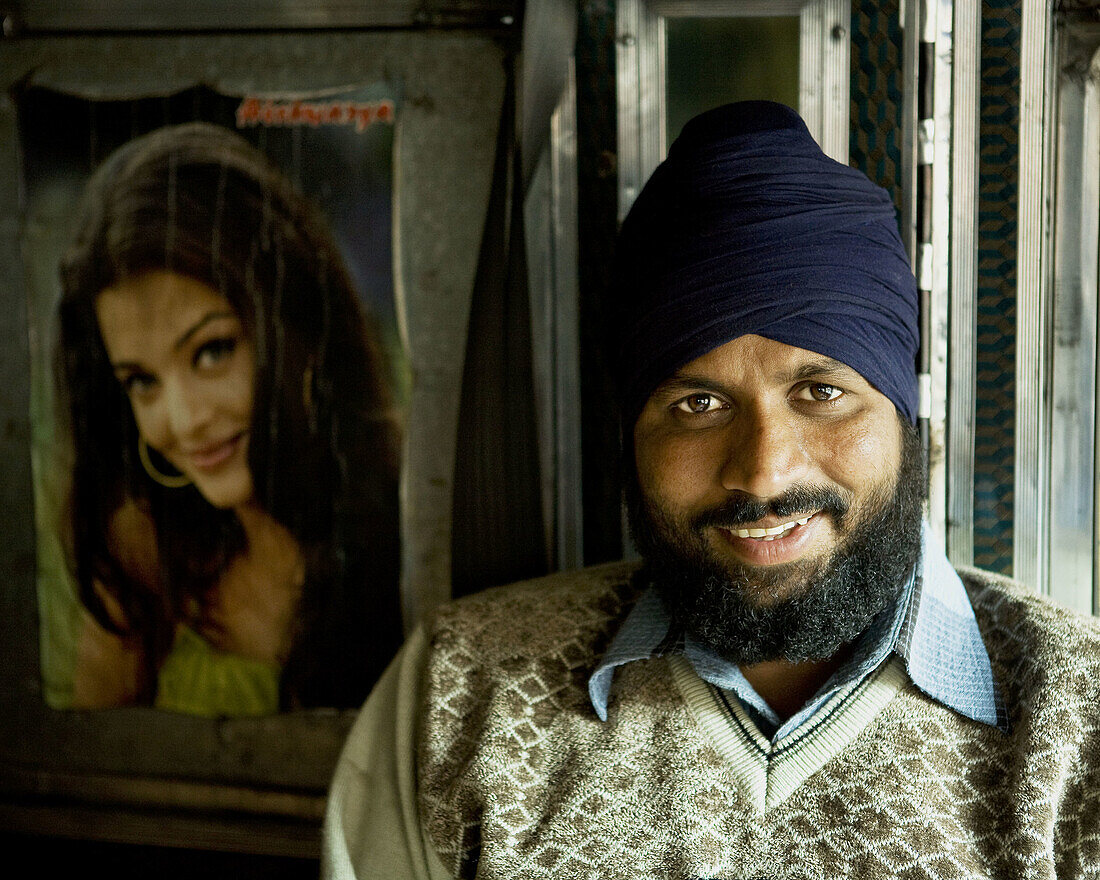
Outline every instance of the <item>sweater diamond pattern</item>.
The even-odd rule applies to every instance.
[[[908,684],[779,804],[765,810],[739,783],[728,753],[717,748],[670,671],[668,660],[660,658],[629,664],[617,677],[607,722],[599,721],[587,696],[587,679],[633,599],[630,568],[618,564],[471,596],[443,610],[435,622],[418,751],[419,812],[428,839],[455,877],[490,878],[869,878],[1100,877],[1100,625],[1027,594],[1011,582],[973,571],[962,571],[1009,715],[1009,732],[964,717]]]

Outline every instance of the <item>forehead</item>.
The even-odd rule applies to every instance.
[[[119,346],[131,347],[147,345],[162,336],[173,340],[210,315],[234,314],[229,302],[219,293],[202,282],[172,272],[156,271],[124,280],[101,291],[96,298],[95,311],[102,335],[109,350]]]
[[[820,381],[831,380],[859,390],[868,389],[877,391],[861,374],[847,364],[822,354],[756,335],[745,335],[736,338],[694,359],[681,367],[659,385],[655,394],[670,387],[703,382],[735,387],[754,386],[786,385],[793,381],[815,379]]]

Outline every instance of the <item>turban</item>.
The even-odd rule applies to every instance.
[[[754,334],[830,357],[854,368],[914,423],[917,409],[915,364],[918,342],[918,308],[916,284],[899,235],[894,207],[889,195],[859,171],[828,158],[813,140],[801,118],[790,108],[770,102],[752,101],[721,106],[689,121],[636,200],[622,226],[617,249],[611,320],[618,355],[616,366],[625,427],[629,431],[654,388],[682,365],[740,336]]]

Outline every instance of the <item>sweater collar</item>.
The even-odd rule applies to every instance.
[[[895,604],[879,615],[860,639],[855,653],[857,662],[846,664],[805,707],[781,728],[785,732],[807,720],[838,688],[861,681],[892,652],[902,658],[911,681],[932,699],[974,721],[1007,730],[1007,715],[966,590],[926,523],[922,530],[922,550],[917,569]],[[587,682],[593,707],[600,718],[606,721],[611,685],[617,668],[629,663],[664,656],[683,655],[701,678],[714,686],[735,691],[744,703],[759,701],[736,665],[723,660],[674,629],[655,588],[650,585],[640,595]],[[768,711],[762,701],[753,709]]]

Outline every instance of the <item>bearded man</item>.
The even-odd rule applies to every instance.
[[[793,110],[753,101],[709,111],[688,124],[624,221],[617,261],[614,326],[631,527],[644,564],[614,564],[490,591],[448,605],[412,638],[363,709],[334,778],[326,824],[324,867],[327,876],[405,878],[1100,877],[1100,627],[988,573],[954,570],[921,522],[922,456],[916,429],[917,294],[888,195],[858,172],[825,158]]]

